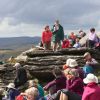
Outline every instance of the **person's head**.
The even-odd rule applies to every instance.
[[[55,23],[55,25],[59,25],[59,20],[56,20]]]
[[[88,52],[86,52],[83,57],[84,57],[84,61],[85,59],[86,61],[91,59],[92,58],[90,53]]]
[[[71,59],[69,65],[70,68],[76,68],[78,65],[77,61],[75,59]]]
[[[14,63],[16,64],[12,67],[15,67],[17,69],[21,67],[21,64],[19,63]]]
[[[76,38],[76,43],[78,43],[79,42],[79,38]]]
[[[34,87],[27,89],[25,92],[27,96],[27,100],[36,100],[37,96],[38,98],[39,92],[38,94],[38,89]]]
[[[96,32],[95,31],[95,28],[91,28],[90,31],[92,33]]]
[[[39,82],[38,79],[33,79],[35,80],[30,80],[29,83],[29,88],[32,87],[36,87],[37,88]]]
[[[79,33],[83,32],[83,30],[79,30]]]
[[[90,73],[90,74],[87,75],[86,78],[83,79],[83,81],[85,84],[94,83],[98,83],[98,79],[95,75]]]
[[[71,32],[71,35],[74,35],[74,32]]]
[[[64,73],[67,78],[68,79],[72,79],[76,77],[79,77],[79,73],[78,73],[77,69],[73,69],[69,68],[65,70],[64,69]]]
[[[62,74],[62,72],[60,68],[59,67],[55,67],[52,71],[52,72],[55,77],[63,75]]]
[[[45,26],[45,31],[49,31],[50,30],[48,25]]]

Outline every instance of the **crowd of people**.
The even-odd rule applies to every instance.
[[[38,79],[28,80],[27,76],[27,72],[25,68],[28,65],[23,66],[19,63],[15,63],[14,67],[16,68],[16,75],[15,79],[13,83],[9,83],[4,92],[1,88],[0,91],[0,100],[100,100],[100,87],[98,84],[99,82],[97,77],[94,72],[96,64],[98,64],[98,62],[93,58],[89,52],[86,52],[83,56],[84,58],[85,64],[81,69],[76,59],[70,59],[72,58],[67,59],[65,63],[62,67],[62,69],[58,67],[54,67],[53,71],[52,69],[52,74],[54,75],[55,79],[45,85],[44,87],[40,84]],[[23,86],[27,83],[28,83],[28,87],[23,92],[19,90],[20,85],[21,86]]]
[[[23,66],[19,63],[15,63],[15,62],[14,58],[12,57],[8,60],[13,61],[10,63],[14,63],[16,64],[13,66],[16,70],[16,75],[14,81],[14,82],[8,84],[8,85],[5,90],[1,89],[0,90],[0,100],[100,100],[100,86],[98,85],[99,81],[97,76],[95,74],[96,63],[97,65],[98,63],[92,56],[89,52],[87,52],[82,56],[84,57],[85,65],[81,68],[78,64],[77,60],[75,59],[70,58],[66,60],[65,64],[62,67],[62,69],[58,67],[54,67],[53,71],[52,69],[52,74],[54,75],[55,79],[43,86],[40,84],[38,79],[28,80],[27,71],[26,69],[27,65],[25,66]],[[85,36],[86,36],[86,33],[81,30],[79,32],[77,35],[72,32],[65,38],[64,31],[63,27],[60,25],[58,20],[56,20],[51,31],[48,25],[46,25],[42,34],[42,36],[40,46],[44,48],[44,50],[50,50],[52,49],[54,51],[60,50],[62,48],[79,48],[83,46],[84,45],[81,45],[79,41]],[[96,34],[95,32],[95,28],[91,28],[87,38],[86,44],[84,46],[91,48],[99,48],[100,51],[100,40]],[[28,84],[28,85],[24,92],[20,91],[19,87],[22,86],[26,85],[27,82]],[[53,46],[52,44],[53,42]]]
[[[87,34],[82,30],[80,30],[78,34],[76,34],[73,32],[69,33],[71,34],[66,34],[65,36],[64,31],[64,30],[62,26],[60,25],[58,20],[56,20],[54,24],[52,29],[50,30],[49,26],[47,24],[45,27],[43,32],[42,33],[41,43],[40,47],[41,46],[45,49],[43,50],[48,50],[53,49],[51,50],[56,51],[62,48],[76,48],[85,47],[83,46],[90,48],[98,48],[100,51],[100,40],[95,31],[95,28],[91,28],[89,33]],[[79,40],[86,36],[87,35],[88,35],[87,38],[86,43],[83,45],[81,45],[79,41],[81,41]]]

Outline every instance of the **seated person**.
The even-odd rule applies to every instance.
[[[44,96],[44,91],[42,87],[39,83],[38,79],[33,79],[35,80],[30,80],[29,83],[29,88],[34,87],[38,89],[39,93],[39,98],[45,97]]]
[[[66,82],[66,89],[68,89],[70,91],[80,95],[81,97],[83,93],[83,82],[81,78],[79,78],[79,74],[77,70],[75,69],[71,69],[69,68],[65,70],[64,71],[67,81]]]
[[[14,82],[16,88],[20,86],[25,84],[27,81],[27,73],[24,67],[21,66],[20,63],[16,63],[13,67],[17,68],[16,69],[16,76]]]
[[[17,100],[40,100],[38,98],[39,94],[38,93],[38,89],[34,87],[32,87],[30,88],[26,90],[25,89],[25,93],[21,93],[16,99]]]
[[[69,34],[69,39],[73,40],[72,41],[72,46],[73,46],[75,42],[76,36],[74,33],[75,32],[71,32],[70,36]]]
[[[64,90],[61,90],[61,92],[59,100],[81,100],[81,96],[77,94],[66,89],[62,89]]]
[[[80,30],[78,35],[77,36],[79,39],[83,38],[86,34],[83,30]]]
[[[57,91],[65,88],[66,86],[66,79],[62,72],[60,68],[56,67],[58,68],[54,68],[53,70],[53,74],[55,77],[55,79],[47,84],[48,85],[44,86],[44,90],[47,91],[51,90],[50,91],[50,94],[56,93]]]
[[[6,100],[15,100],[15,99],[20,93],[15,87],[14,83],[10,83],[7,87],[7,96],[6,94],[5,98],[2,99]]]
[[[83,82],[87,85],[84,87],[84,91],[82,96],[82,100],[100,100],[100,86],[98,86],[98,78],[93,74],[88,74],[86,78],[82,80],[84,81]]]
[[[71,59],[70,61],[69,68],[74,69],[76,69],[78,71],[79,75],[79,76],[83,81],[84,75],[84,73],[83,69],[81,69],[78,65],[77,61],[75,59]]]
[[[68,39],[64,39],[62,43],[62,48],[69,48],[70,47],[70,43]]]
[[[79,42],[79,38],[76,38],[75,44],[72,46],[75,48],[80,48],[81,46],[81,44]]]
[[[93,73],[94,71],[93,67],[94,69],[95,67],[95,65],[99,63],[93,58],[92,57],[90,53],[88,52],[87,51],[84,55],[84,59],[86,62],[85,66],[83,68],[85,75],[85,76],[90,73]]]

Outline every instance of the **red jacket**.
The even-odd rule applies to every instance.
[[[62,44],[62,48],[66,48],[70,47],[70,43],[69,40],[64,40]]]
[[[100,87],[95,83],[91,83],[87,85],[84,89],[83,96],[82,95],[82,100],[100,100]]]
[[[52,37],[52,32],[50,31],[44,31],[42,34],[42,43],[50,42]]]

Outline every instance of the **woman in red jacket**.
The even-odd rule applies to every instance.
[[[50,30],[48,25],[46,26],[45,27],[45,31],[43,31],[42,36],[42,42],[45,50],[50,50],[51,48],[51,44],[52,32]]]
[[[82,100],[100,100],[100,88],[97,84],[98,82],[98,78],[93,74],[88,74],[86,78],[84,79],[83,80],[84,83],[87,84],[85,88],[84,86],[84,92],[83,93]]]

